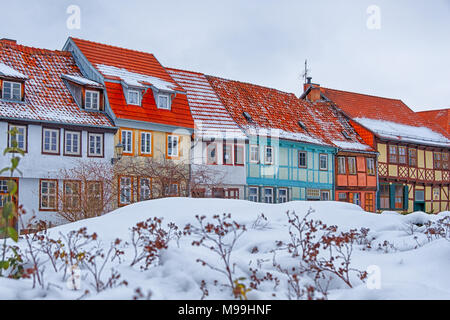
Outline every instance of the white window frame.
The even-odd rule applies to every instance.
[[[123,146],[123,153],[130,154],[134,153],[133,152],[133,140],[134,135],[132,130],[122,129],[121,130],[121,142]],[[129,145],[130,149],[127,148]],[[129,136],[128,134],[129,132]],[[124,139],[125,137],[125,141]]]
[[[132,105],[136,105],[140,106],[142,101],[141,92],[138,90],[128,90],[128,104]],[[136,101],[133,100],[132,95],[134,95],[134,93],[136,97]]]
[[[180,137],[176,135],[169,135],[168,134],[166,144],[167,142],[167,156],[170,157],[178,157],[179,155],[179,147]],[[176,148],[173,147],[173,141],[174,137],[177,142],[176,147]],[[172,146],[169,150],[169,139],[172,139],[172,143],[171,144]],[[174,148],[176,151],[174,154]],[[172,150],[172,152],[168,152],[171,150]]]
[[[328,154],[324,154],[323,153],[319,154],[319,170],[323,170],[324,171],[328,170]],[[324,167],[322,167],[321,158],[324,157],[325,157],[326,161],[326,166]]]
[[[308,166],[308,152],[303,150],[299,150],[298,153],[298,167],[304,169],[306,169]],[[303,166],[300,165],[300,154],[304,154],[305,156],[305,165]]]
[[[67,155],[73,155],[80,156],[81,154],[81,132],[77,131],[64,130],[64,154]],[[78,151],[76,152],[73,151],[73,135],[77,135],[78,137],[78,142],[77,147]],[[68,151],[67,149],[68,145],[68,134],[71,134],[72,136],[72,140],[71,147],[72,145],[72,150]]]
[[[140,134],[140,153],[146,155],[151,155],[152,153],[152,134],[151,132],[141,131]],[[147,138],[143,139],[143,136],[149,136],[149,140],[148,142]],[[149,151],[147,151],[147,150],[149,146]],[[143,149],[144,146],[144,151]]]
[[[60,152],[60,129],[47,128],[43,128],[42,141],[42,151],[46,153],[57,154],[61,153]],[[55,132],[57,133],[56,140],[56,150],[50,150],[45,148],[45,138],[46,132]],[[52,143],[51,138],[52,140],[51,133],[50,136],[49,147],[51,147]]]
[[[168,94],[158,94],[157,99],[157,105],[158,109],[167,110],[171,110],[171,106],[170,95]],[[167,107],[162,107],[160,100],[162,98],[166,98],[167,100]]]
[[[241,144],[235,144],[233,149],[234,153],[234,165],[239,166],[245,165],[245,146]],[[242,162],[238,162],[238,149],[241,149],[242,153],[241,151]]]
[[[85,109],[88,110],[96,110],[98,111],[100,107],[100,92],[95,90],[86,90],[85,93]],[[90,96],[90,105],[88,105],[88,99],[87,101],[88,93]],[[96,97],[95,100],[96,108],[94,105],[94,96]]]
[[[234,148],[233,144],[229,144],[225,143],[223,145],[223,165],[233,165],[234,163]],[[229,158],[225,159],[228,154]],[[229,153],[225,152],[228,151],[229,151]]]
[[[13,101],[21,101],[22,91],[22,83],[18,82],[8,81],[3,81],[2,92],[2,99]],[[19,85],[19,95],[18,99],[15,99],[14,96],[14,86],[16,86]],[[7,83],[11,85],[11,87],[8,94],[11,96],[8,98],[5,97],[5,93],[7,92],[5,86]]]
[[[321,190],[320,193],[320,200],[323,201],[330,201],[331,192],[328,190]],[[324,195],[326,194],[327,196],[326,195],[327,199],[324,199]]]
[[[250,145],[250,163],[259,163],[259,146],[257,145]],[[256,153],[254,153],[255,150],[251,150],[253,149],[257,149],[256,150]],[[255,160],[254,155],[256,155],[256,159]]]
[[[152,196],[152,191],[151,178],[145,177],[140,177],[139,180],[139,201],[141,201],[150,200]],[[143,190],[146,190],[148,193],[148,198],[143,199],[142,194]],[[142,182],[144,181],[146,180],[148,181],[148,185],[144,185],[145,188],[143,188],[143,186]]]
[[[17,137],[18,134],[16,134],[16,140],[18,144],[17,147],[24,151],[28,150],[27,149],[27,126],[19,125],[9,124],[8,129],[9,131],[13,129],[13,128],[22,129],[23,129],[23,148],[20,147]],[[12,145],[12,135],[8,133],[8,143],[11,148]]]
[[[274,203],[274,189],[271,187],[267,187],[263,188],[264,203]],[[271,190],[271,192],[270,196],[268,196],[266,196],[266,190]],[[270,197],[271,201],[272,202],[269,202],[267,201],[269,197]]]
[[[119,193],[119,204],[122,205],[126,205],[132,203],[133,193],[133,178],[129,176],[121,176],[120,178]],[[129,179],[129,183],[125,184],[123,182],[124,180],[128,181]],[[123,191],[127,191],[127,194],[129,191],[129,195],[124,193]]]
[[[274,150],[273,146],[265,146],[264,153],[264,162],[265,164],[272,165],[274,162]],[[271,150],[271,161],[268,161],[267,152],[269,150]]]
[[[248,190],[248,200],[254,202],[259,202],[259,188],[257,187],[249,187]],[[252,189],[256,190],[256,195],[251,195],[250,192],[251,188]],[[255,197],[257,198],[254,198]]]
[[[90,133],[89,131],[87,139],[88,141],[88,150],[87,150],[89,158],[90,157],[103,157],[104,149],[104,135],[100,133]],[[100,137],[100,153],[94,152],[93,154],[91,151],[91,146],[90,141],[91,143],[91,137]],[[95,149],[96,151],[97,149],[97,145],[95,145]],[[97,143],[96,138],[95,140],[95,144]]]
[[[284,203],[288,202],[288,189],[286,188],[279,188],[278,191],[278,203]],[[285,195],[282,196],[280,193],[280,191],[285,191]]]
[[[375,167],[375,159],[373,158],[367,158],[367,174],[370,175],[374,175],[376,174]]]

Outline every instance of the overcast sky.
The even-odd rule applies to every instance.
[[[335,1],[226,0],[190,1],[132,1],[74,1],[57,0],[51,1],[1,1],[0,38],[14,38],[21,44],[52,49],[61,49],[69,35],[76,37],[153,53],[163,65],[201,72],[222,77],[264,85],[299,95],[302,91],[304,60],[308,61],[313,82],[332,88],[401,99],[415,111],[450,107],[450,0],[416,1]],[[81,10],[80,29],[68,29],[67,24],[69,5],[78,5]],[[379,21],[376,13],[366,11],[373,4],[379,8]]]

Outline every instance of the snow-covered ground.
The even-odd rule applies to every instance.
[[[138,203],[114,211],[104,216],[68,224],[49,230],[50,237],[58,238],[70,231],[86,227],[88,233],[96,233],[102,246],[107,249],[117,237],[130,243],[130,229],[138,223],[152,217],[163,217],[163,226],[172,221],[182,229],[189,223],[196,225],[195,215],[206,215],[208,219],[217,214],[230,213],[233,220],[246,225],[247,230],[238,240],[231,256],[231,261],[236,264],[233,276],[248,287],[250,280],[250,268],[259,268],[263,273],[270,272],[280,280],[276,288],[272,282],[262,283],[258,289],[247,293],[248,299],[288,299],[287,278],[273,267],[273,250],[277,248],[276,241],[289,241],[287,211],[295,211],[298,216],[304,216],[310,208],[315,209],[309,218],[321,220],[328,225],[336,225],[341,230],[370,228],[369,237],[374,239],[371,250],[361,245],[355,245],[350,266],[360,270],[378,270],[376,279],[380,280],[378,288],[370,288],[353,275],[351,288],[342,282],[333,281],[330,286],[328,299],[450,299],[450,242],[445,239],[427,240],[420,225],[430,220],[434,221],[450,214],[446,211],[435,216],[419,212],[404,216],[391,212],[376,214],[364,212],[360,207],[351,204],[336,202],[312,202],[300,201],[281,204],[263,204],[237,200],[169,198]],[[221,269],[221,264],[217,256],[206,247],[191,245],[198,237],[192,234],[183,236],[177,241],[172,239],[167,250],[163,250],[157,263],[144,271],[137,265],[130,267],[133,251],[131,244],[123,248],[125,253],[120,264],[116,261],[106,265],[102,277],[107,280],[112,265],[122,277],[118,281],[126,280],[128,284],[106,289],[97,293],[88,272],[81,268],[81,290],[71,290],[63,278],[63,271],[55,272],[49,261],[45,263],[44,288],[32,288],[32,279],[19,280],[0,278],[0,298],[5,299],[122,299],[133,299],[136,288],[140,288],[144,296],[151,291],[151,299],[199,299],[203,296],[200,286],[204,279],[209,293],[206,299],[233,299],[230,289],[220,285],[226,283],[225,276],[196,261],[200,258]],[[284,251],[278,251],[275,256],[278,262],[288,261],[289,255]],[[259,214],[264,214],[268,221],[261,220],[259,226],[253,225]],[[390,243],[384,249],[376,249],[386,240]],[[21,239],[19,245],[25,251],[25,241]],[[85,290],[89,290],[89,294],[83,295]],[[47,260],[42,255],[41,262]],[[414,222],[418,227],[410,226]]]

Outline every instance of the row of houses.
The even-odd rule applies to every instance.
[[[164,66],[151,54],[69,37],[61,51],[31,48],[8,39],[0,39],[0,132],[5,138],[0,140],[0,150],[12,143],[7,131],[14,127],[20,132],[15,139],[26,153],[20,165],[23,175],[15,177],[19,185],[18,202],[40,219],[57,222],[58,193],[80,188],[78,182],[61,180],[57,174],[61,169],[74,166],[74,160],[84,159],[105,164],[126,163],[133,160],[153,159],[184,164],[192,177],[199,173],[198,168],[205,166],[222,178],[213,185],[198,185],[194,188],[187,188],[176,181],[172,181],[165,195],[243,199],[257,202],[280,203],[295,200],[333,200],[355,203],[367,211],[394,210],[404,212],[419,210],[430,212],[448,210],[450,201],[449,132],[430,115],[415,113],[400,100],[324,88],[308,79],[301,96],[257,85]],[[152,198],[152,175],[133,175],[126,172],[117,176],[117,200],[114,207]],[[103,188],[97,180],[86,184],[88,198],[95,202],[95,191]],[[5,201],[7,176],[3,176],[0,181],[0,206]],[[9,159],[2,157],[1,167],[5,167]]]

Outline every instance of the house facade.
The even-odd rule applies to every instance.
[[[415,113],[400,100],[343,91],[320,87],[318,84],[310,84],[309,91],[314,90],[322,99],[332,101],[351,119],[351,124],[368,145],[372,146],[379,154],[377,161],[378,175],[377,211],[390,210],[404,212],[420,211],[437,212],[449,209],[449,190],[450,184],[449,161],[450,141],[445,131],[434,123],[423,119]]]
[[[13,138],[8,133],[12,128],[16,128],[18,133],[15,138],[19,148],[26,152],[18,167],[23,174],[15,176],[18,186],[18,203],[22,204],[27,213],[22,218],[25,227],[30,221],[31,217],[51,223],[57,224],[63,222],[58,212],[61,199],[72,198],[74,206],[79,203],[86,190],[101,190],[101,182],[94,180],[85,182],[61,180],[61,169],[69,169],[78,165],[79,161],[91,161],[101,163],[110,163],[113,153],[107,146],[113,144],[114,136],[117,129],[102,108],[101,97],[95,107],[83,99],[77,100],[77,92],[97,90],[101,96],[103,89],[102,85],[84,78],[71,56],[65,52],[40,49],[18,45],[14,40],[0,39],[0,132],[4,138],[0,139],[0,150],[10,145]],[[7,174],[3,173],[0,179],[0,206],[5,202]],[[10,159],[6,154],[1,159],[0,167],[7,167]],[[90,192],[93,199],[101,194]]]
[[[246,180],[246,151],[247,137],[232,118],[203,74],[189,71],[167,68],[168,72],[177,83],[186,91],[191,112],[195,125],[193,143],[190,160],[192,178],[195,182],[195,186],[191,192],[192,197],[206,197],[240,199],[244,199]]]
[[[133,166],[137,162],[145,163],[158,162],[160,167],[166,164],[177,163],[184,166],[187,177],[189,170],[191,140],[194,124],[190,111],[186,93],[172,78],[152,54],[102,44],[74,38],[69,38],[64,46],[63,50],[70,52],[73,56],[82,73],[88,78],[105,86],[105,111],[113,120],[115,124],[119,129],[114,138],[112,149],[121,150],[122,154],[114,154],[116,158],[124,168]],[[142,174],[124,172],[118,175],[118,194],[117,205],[122,206],[135,202],[163,196],[188,196],[188,187],[184,181],[171,181],[169,176],[166,185],[156,185],[154,176]]]

